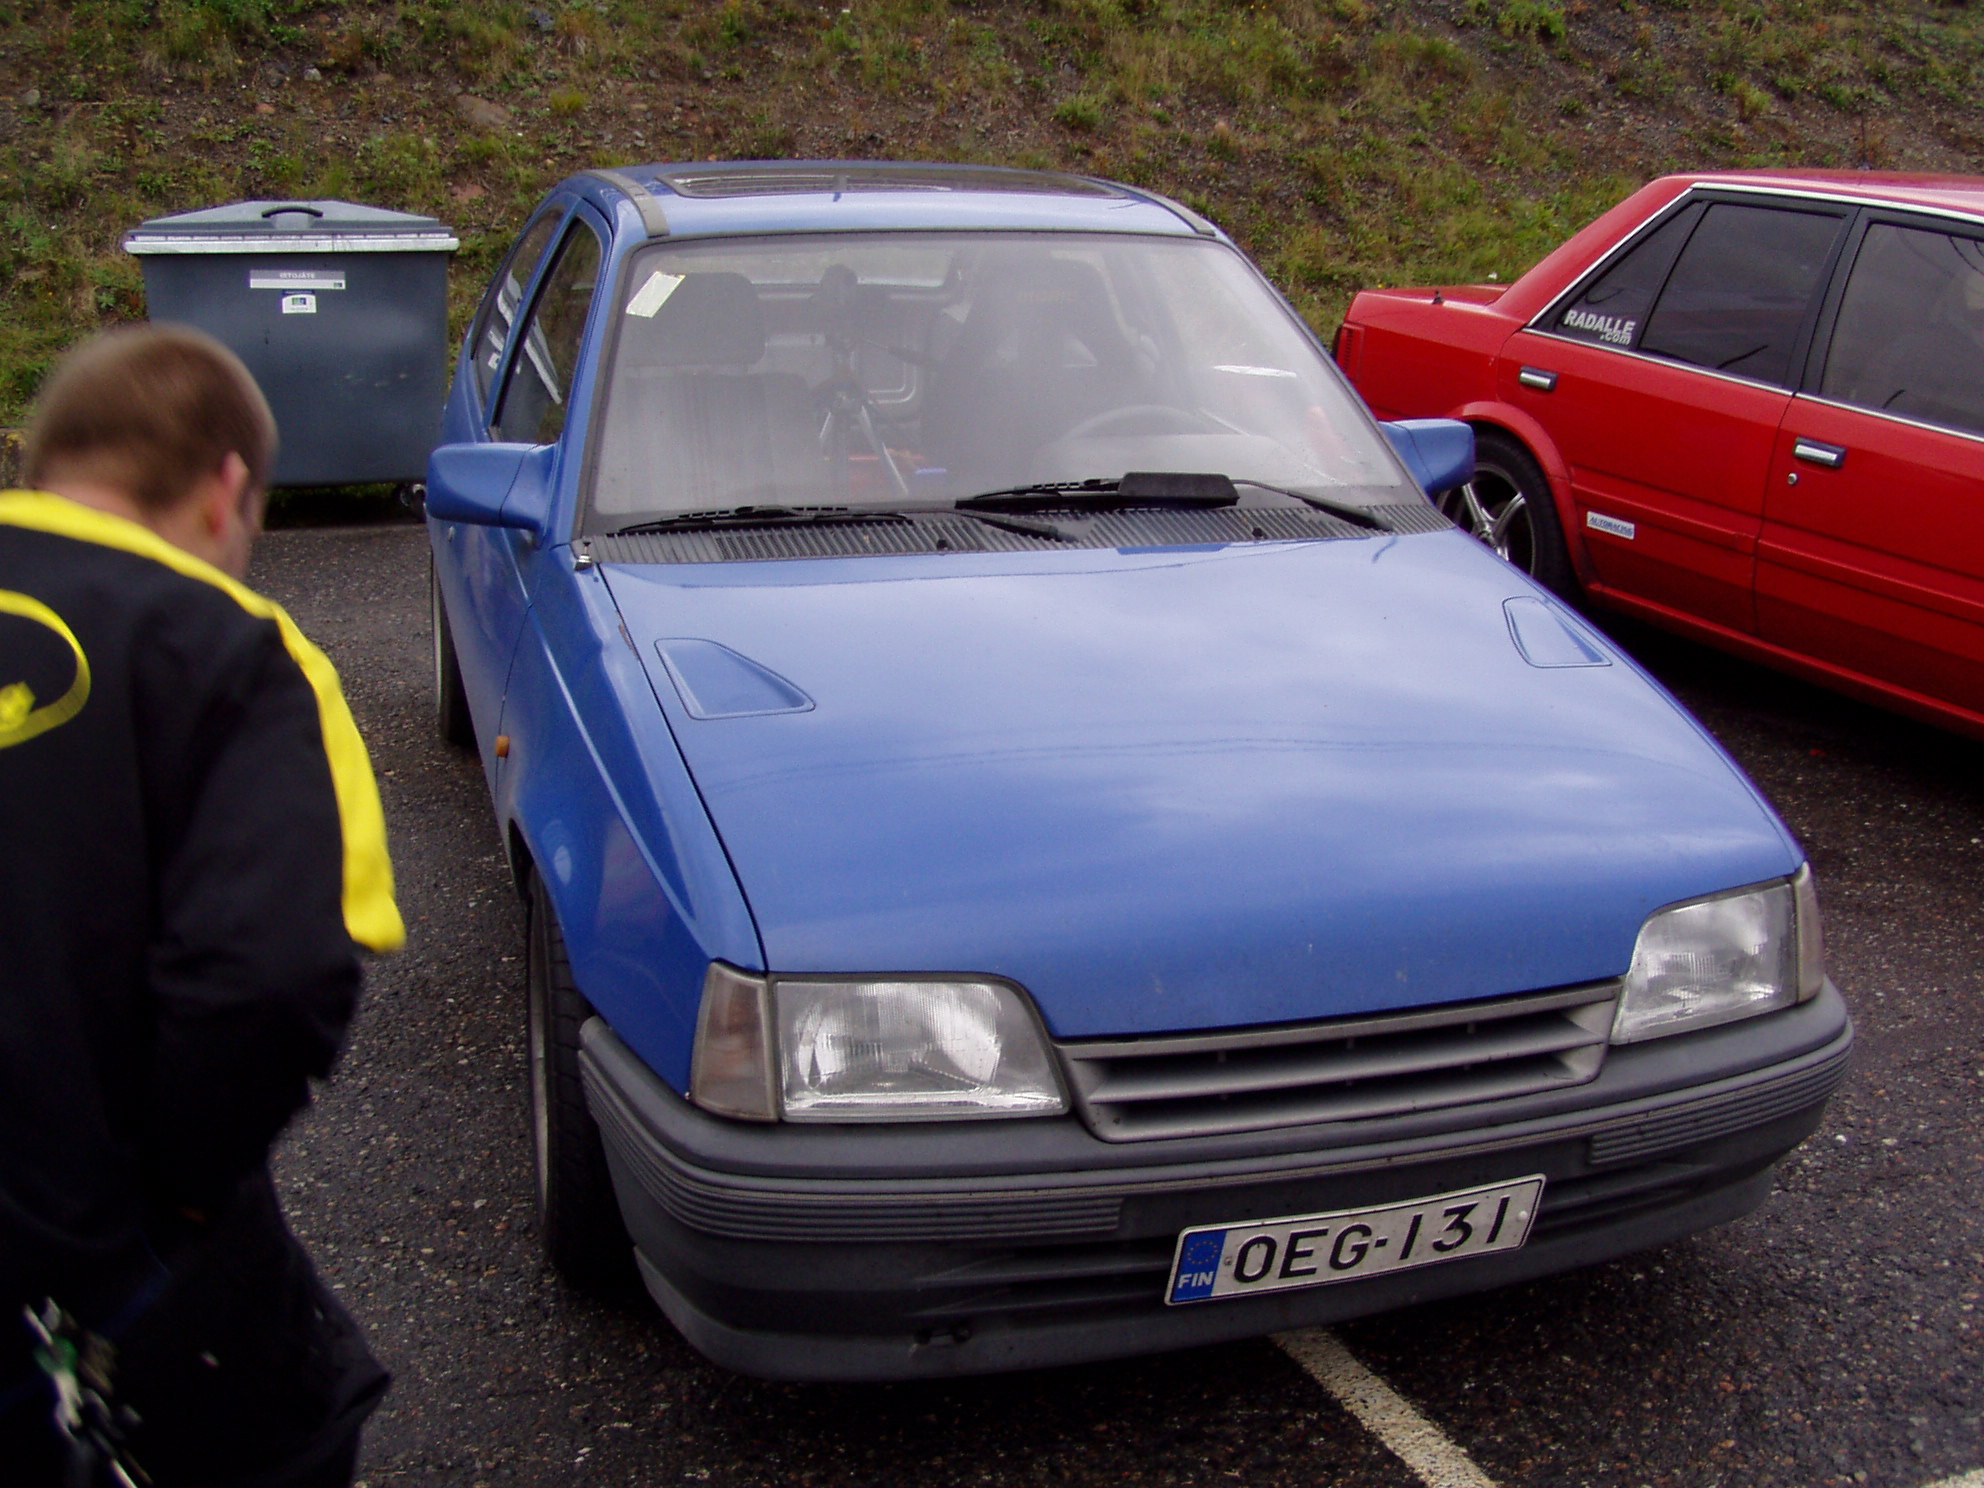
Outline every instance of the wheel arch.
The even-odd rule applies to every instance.
[[[536,858],[520,823],[513,818],[507,824],[505,834],[506,848],[515,891],[521,900],[528,901],[531,877],[535,874]]]
[[[1500,402],[1478,401],[1462,405],[1447,416],[1467,422],[1481,432],[1485,429],[1501,433],[1519,441],[1544,472],[1561,509],[1570,484],[1569,469],[1554,441],[1538,421],[1521,410]]]
[[[1478,435],[1486,430],[1499,433],[1519,442],[1538,466],[1548,483],[1565,545],[1580,584],[1589,584],[1594,576],[1589,565],[1580,528],[1576,523],[1569,466],[1554,440],[1540,422],[1522,410],[1495,400],[1478,400],[1463,405],[1448,415],[1473,425]]]

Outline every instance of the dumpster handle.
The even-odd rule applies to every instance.
[[[313,218],[321,218],[324,214],[320,209],[304,204],[285,204],[272,207],[263,211],[261,215],[265,220],[288,214],[303,214]]]

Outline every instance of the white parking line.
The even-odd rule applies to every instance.
[[[1273,1340],[1417,1475],[1428,1488],[1498,1488],[1465,1453],[1405,1399],[1359,1361],[1331,1331],[1321,1328],[1274,1334]],[[1924,1486],[1928,1488],[1984,1488],[1984,1467]]]
[[[1481,1471],[1463,1451],[1379,1377],[1359,1362],[1333,1333],[1321,1328],[1275,1334],[1273,1340],[1431,1488],[1496,1488],[1494,1481]],[[1964,1479],[1933,1488],[1984,1488],[1984,1484]]]

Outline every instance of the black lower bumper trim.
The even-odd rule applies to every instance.
[[[1162,1160],[1035,1123],[981,1123],[973,1132],[919,1134],[945,1144],[938,1162],[901,1136],[862,1170],[864,1132],[762,1128],[743,1134],[681,1102],[598,1020],[586,1028],[586,1086],[650,1291],[681,1332],[718,1363],[745,1373],[788,1379],[880,1380],[1029,1368],[1201,1344],[1323,1323],[1529,1279],[1655,1246],[1743,1214],[1768,1196],[1771,1165],[1815,1128],[1845,1065],[1853,1032],[1834,992],[1782,1055],[1665,1091],[1591,1089],[1592,1104],[1382,1143],[1287,1145],[1200,1161]],[[1303,1290],[1175,1306],[1163,1301],[1178,1233],[1186,1229],[1403,1202],[1534,1173],[1546,1179],[1536,1221],[1523,1249]],[[1028,1165],[1027,1141],[1039,1142],[1063,1167]],[[1066,1139],[1090,1144],[1092,1163],[1068,1164]],[[1004,1173],[985,1160],[1000,1151],[1012,1156]],[[821,1153],[839,1166],[816,1177]],[[1790,1019],[1767,1037],[1789,1039]]]
[[[894,1331],[826,1334],[778,1326],[741,1326],[707,1298],[691,1295],[651,1260],[645,1248],[636,1251],[643,1280],[660,1309],[691,1344],[716,1363],[738,1372],[768,1379],[861,1382],[972,1375],[1079,1363],[1231,1341],[1319,1325],[1518,1283],[1663,1244],[1742,1216],[1764,1201],[1771,1188],[1768,1168],[1624,1223],[1534,1239],[1523,1249],[1445,1266],[1402,1272],[1363,1281],[1182,1307],[1166,1307],[1160,1302],[1171,1255],[1168,1244],[1138,1280],[1134,1297],[1065,1294],[1049,1309],[1002,1308],[997,1296],[980,1297],[982,1305],[934,1309],[902,1318]],[[794,1302],[787,1316],[806,1315]]]

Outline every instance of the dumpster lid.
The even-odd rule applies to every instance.
[[[134,255],[171,254],[407,252],[450,252],[459,247],[459,240],[435,218],[335,200],[283,201],[258,199],[152,219],[125,234],[123,248]]]

